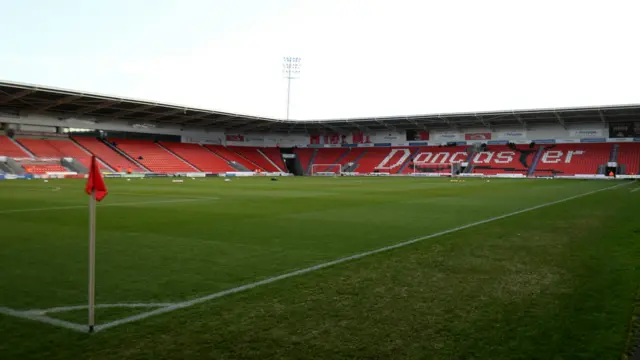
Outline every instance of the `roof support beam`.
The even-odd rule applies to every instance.
[[[30,94],[34,92],[35,91],[28,89],[26,89],[21,91],[7,97],[0,99],[0,105],[3,104],[7,103],[14,100],[19,99]]]
[[[291,134],[294,128],[296,127],[297,123],[292,123],[287,130],[287,134]]]
[[[397,128],[394,126],[384,122],[383,121],[376,118],[374,118],[374,121],[384,126],[388,129],[393,131],[397,131]]]
[[[490,130],[493,130],[491,125],[489,121],[487,121],[480,116],[476,114],[475,115],[475,116],[484,126]]]
[[[515,118],[520,124],[524,126],[525,124],[525,123],[522,119],[520,115],[514,112],[513,113],[513,114]]]
[[[195,115],[188,116],[188,121],[205,117],[213,114],[214,113],[207,112],[203,112]]]
[[[603,111],[599,109],[598,112],[601,120],[604,125],[606,122],[606,121]]]
[[[351,124],[360,130],[360,131],[365,132],[372,133],[373,131],[369,128],[363,125],[357,124],[359,123],[351,122],[350,121],[347,123]]]
[[[149,105],[145,105],[134,108],[127,110],[123,110],[115,113],[110,116],[114,118],[115,119],[119,118],[121,117],[135,113],[141,112],[152,108],[158,106],[157,104],[151,104]]]
[[[444,118],[440,115],[438,115],[437,118],[446,124],[452,129],[458,130],[459,128],[458,126],[453,123],[449,120],[445,118]]]
[[[119,101],[107,101],[102,103],[95,106],[90,106],[83,108],[80,109],[75,112],[75,115],[80,116],[86,114],[105,108],[107,108],[113,105],[120,103]],[[72,116],[70,116],[66,118],[70,118]]]
[[[417,127],[418,127],[424,130],[428,130],[426,126],[423,124],[419,124],[414,120],[407,117],[406,116],[406,120]]]
[[[335,126],[324,123],[320,124],[324,127],[334,131],[338,133],[339,134],[348,134],[348,131],[344,130],[346,129],[335,127]]]
[[[560,116],[558,113],[559,112],[554,111],[554,114],[560,125],[565,129],[567,129],[566,125],[564,121]]]
[[[185,109],[172,109],[174,110],[167,111],[165,112],[143,117],[144,121],[151,120],[155,120],[181,113],[182,113],[187,110]]]
[[[244,120],[238,119],[236,124],[231,124],[228,126],[224,126],[225,129],[230,130],[243,132],[251,129],[256,128],[256,122],[260,122],[259,120],[249,119]],[[217,121],[213,123],[211,124],[213,125],[219,125]],[[228,120],[223,122],[225,123],[229,121]]]
[[[77,95],[70,95],[72,96],[67,96],[57,100],[55,102],[39,108],[36,110],[42,111],[61,105],[72,102],[73,101],[82,97],[83,96]]]

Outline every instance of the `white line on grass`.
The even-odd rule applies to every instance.
[[[462,226],[392,245],[334,260],[259,281],[208,295],[168,306],[96,326],[94,331],[100,331],[120,325],[144,319],[153,316],[188,307],[208,301],[228,295],[240,292],[288,278],[311,272],[342,263],[413,244],[425,240],[448,234],[491,222],[560,203],[579,198],[599,192],[614,189],[631,183],[623,183],[559,200],[546,203],[510,213],[475,222]]]
[[[65,328],[82,332],[86,332],[88,328],[86,325],[82,325],[58,319],[52,318],[47,316],[19,311],[4,307],[0,307],[0,314],[3,314],[25,319],[37,321]]]
[[[640,190],[640,187],[638,187],[634,189],[629,192],[633,192],[632,193],[637,191]]]
[[[98,207],[108,207],[127,206],[148,205],[155,204],[172,203],[191,202],[213,200],[218,200],[219,198],[210,197],[208,198],[190,198],[184,199],[162,200],[139,202],[113,203],[99,204]],[[88,208],[88,205],[72,205],[68,206],[62,206],[54,207],[38,208],[18,209],[0,210],[0,214],[14,213],[29,212],[73,209]]]
[[[96,304],[95,308],[138,308],[161,307],[165,307],[170,306],[175,304],[173,303],[121,303],[119,304]],[[70,311],[87,309],[89,305],[78,305],[74,306],[69,306],[57,307],[45,309],[34,309],[22,311],[24,314],[43,315],[41,314],[54,313],[65,312]]]

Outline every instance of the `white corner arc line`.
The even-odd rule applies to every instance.
[[[147,205],[156,204],[171,203],[194,202],[198,201],[219,200],[219,198],[212,197],[208,198],[188,198],[182,199],[164,200],[137,202],[113,203],[102,204],[98,204],[98,208],[107,207],[128,206]],[[87,208],[87,205],[72,205],[68,206],[64,206],[41,208],[19,209],[0,210],[0,214],[43,211],[57,210],[76,209],[83,209]]]
[[[121,303],[119,304],[96,304],[95,308],[141,308],[164,307],[173,305],[176,303]],[[33,314],[40,315],[50,313],[55,313],[87,309],[89,305],[77,305],[73,306],[66,306],[56,307],[44,309],[34,309],[22,311],[23,313],[28,314]]]
[[[86,325],[82,325],[58,319],[53,318],[46,316],[37,314],[33,314],[4,307],[0,307],[0,314],[3,314],[25,319],[42,322],[48,324],[73,330],[82,332],[86,332],[88,328]]]
[[[458,227],[399,243],[341,258],[294,271],[248,284],[226,290],[201,297],[178,303],[165,307],[95,326],[94,331],[100,331],[105,330],[116,326],[141,320],[152,316],[161,314],[188,307],[228,295],[240,292],[288,278],[300,275],[371,255],[384,252],[416,243],[425,240],[437,237],[491,222],[546,207],[590,195],[596,193],[607,190],[611,190],[632,183],[623,183],[558,200],[531,207],[513,212],[479,221]]]

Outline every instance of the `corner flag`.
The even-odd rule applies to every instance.
[[[108,192],[98,165],[96,157],[93,155],[85,190],[90,197],[89,209],[90,221],[89,232],[90,230],[89,243],[89,284],[88,295],[89,299],[88,310],[88,322],[89,332],[93,332],[95,323],[95,227],[96,201],[100,201],[106,196]]]
[[[95,191],[95,200],[100,201],[108,194],[107,189],[103,178],[98,166],[97,161],[95,156],[92,157],[91,165],[89,171],[89,175],[85,190],[88,195],[92,195],[92,192]]]

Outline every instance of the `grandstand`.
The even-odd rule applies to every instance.
[[[286,121],[230,114],[200,109],[181,107],[72,91],[5,82],[0,84],[0,88],[7,96],[2,106],[4,113],[21,115],[2,118],[3,129],[13,136],[0,136],[0,157],[23,159],[73,159],[82,166],[71,169],[65,164],[49,167],[26,163],[29,168],[11,167],[13,173],[83,173],[92,154],[98,157],[102,171],[120,173],[209,173],[213,174],[262,172],[283,174],[310,175],[314,164],[340,164],[343,171],[353,175],[385,174],[394,175],[419,175],[421,167],[437,164],[445,165],[455,161],[465,164],[462,176],[597,176],[610,174],[634,176],[640,171],[637,117],[640,113],[640,107],[632,105],[589,108],[548,109],[464,114],[418,115],[412,117],[307,121],[304,128],[289,127]],[[87,103],[95,103],[94,107],[83,107],[84,128],[94,120],[93,136],[65,136],[54,116],[73,113]],[[287,166],[281,154],[292,148],[297,166]],[[99,124],[119,129],[115,136],[102,136]],[[421,131],[428,140],[409,140],[409,132]],[[164,126],[166,137],[157,142],[157,126]],[[204,126],[221,131],[209,136],[197,126]],[[48,104],[46,113],[39,111],[30,103]],[[484,151],[471,150],[478,143],[485,143]],[[362,129],[367,130],[368,143],[363,143]],[[288,137],[286,144],[280,144],[281,133]],[[69,128],[79,125],[68,120]],[[232,129],[243,128],[242,135]],[[192,119],[199,119],[196,126]]]

